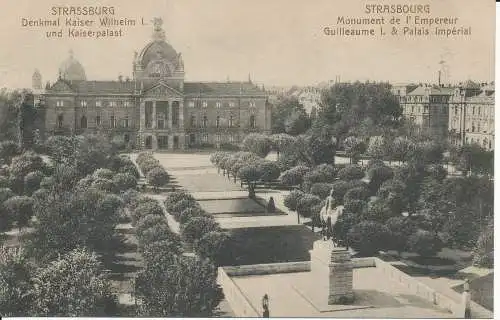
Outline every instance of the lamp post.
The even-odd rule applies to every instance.
[[[269,296],[266,294],[265,294],[262,299],[263,314],[263,318],[269,318]]]

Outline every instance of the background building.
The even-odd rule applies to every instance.
[[[270,132],[271,124],[271,108],[267,101],[266,93],[251,82],[184,82],[184,64],[181,54],[165,41],[165,34],[161,27],[162,19],[155,19],[153,38],[139,53],[135,53],[132,65],[133,69],[133,79],[119,77],[117,81],[91,81],[87,79],[84,67],[72,54],[61,65],[57,81],[41,90],[41,74],[36,70],[33,76],[33,88],[44,110],[44,134],[76,134],[99,131],[108,133],[112,138],[147,149],[181,149],[206,145],[220,145],[224,143],[237,143],[249,132]]]

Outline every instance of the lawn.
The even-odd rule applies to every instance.
[[[258,201],[245,197],[243,198],[217,199],[204,199],[198,200],[198,202],[204,210],[210,214],[227,217],[234,216],[249,216],[272,215],[280,215],[285,214],[279,210],[277,208],[274,213],[267,213],[264,204],[265,200]]]
[[[310,257],[309,252],[312,248],[314,240],[315,241],[321,238],[312,232],[306,227],[302,225],[290,226],[266,227],[256,228],[234,229],[231,232],[231,238],[229,250],[232,256],[232,262],[228,265],[245,265],[304,261],[309,261]]]

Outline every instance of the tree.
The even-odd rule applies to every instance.
[[[135,223],[145,216],[150,215],[164,216],[164,213],[162,208],[158,202],[154,199],[150,198],[148,200],[142,203],[139,203],[132,213],[132,219],[133,223]]]
[[[179,241],[178,236],[170,230],[167,224],[161,224],[152,226],[147,229],[143,230],[141,233],[137,233],[137,237],[139,242],[139,249],[144,250],[146,246],[159,241],[166,241],[164,240],[173,241]]]
[[[170,207],[169,212],[178,219],[180,215],[184,210],[192,208],[200,208],[199,204],[193,199],[184,199],[177,202]]]
[[[26,195],[30,195],[40,187],[41,182],[44,177],[43,173],[40,171],[35,171],[27,174],[24,178],[24,192]]]
[[[494,256],[494,227],[493,220],[492,218],[486,226],[481,232],[477,240],[475,248],[474,247],[473,264],[476,266],[489,268],[493,268]]]
[[[278,134],[287,132],[287,121],[288,123],[288,129],[293,129],[293,124],[289,123],[292,119],[292,115],[295,114],[300,117],[300,115],[306,115],[305,109],[296,97],[290,96],[286,96],[279,99],[278,103],[272,108],[272,131],[274,134]],[[296,133],[292,130],[291,132]]]
[[[303,179],[306,174],[310,171],[310,168],[305,166],[296,166],[292,168],[281,173],[279,179],[282,184],[290,186],[299,186],[303,183]]]
[[[166,227],[168,227],[168,223],[165,217],[161,215],[155,215],[147,214],[149,215],[142,216],[137,222],[135,228],[135,233],[138,235],[142,235],[142,233],[148,229],[158,225],[162,225]]]
[[[4,205],[5,201],[15,196],[15,194],[8,188],[0,188],[0,231],[6,231],[10,229],[11,228],[14,221],[14,218],[7,210]]]
[[[389,249],[397,250],[399,254],[400,253],[406,250],[409,237],[412,234],[416,232],[416,225],[408,217],[396,216],[395,217],[389,218],[386,222],[386,226],[388,227],[390,240],[388,243],[389,245]]]
[[[19,155],[20,154],[19,145],[14,141],[6,140],[8,141],[1,141],[0,144],[0,159],[3,159],[5,164],[9,165],[11,162],[12,158]]]
[[[259,181],[262,175],[261,167],[256,163],[252,163],[254,164],[248,164],[244,166],[239,169],[238,174],[239,178],[247,184],[249,192],[249,198],[251,198],[255,197],[255,190],[257,182]]]
[[[167,184],[168,183],[170,178],[167,172],[161,167],[157,167],[153,169],[152,169],[148,172],[146,176],[147,176],[148,183],[152,185],[156,188],[161,187]]]
[[[390,145],[390,150],[392,155],[392,159],[401,162],[407,160],[409,156],[415,147],[414,143],[412,141],[405,137],[397,137]]]
[[[275,150],[277,154],[278,159],[280,155],[280,153],[284,152],[293,146],[295,139],[294,137],[288,134],[282,133],[277,133],[279,134],[274,134],[270,136],[271,141],[273,150]]]
[[[410,250],[419,254],[426,257],[433,256],[441,250],[442,246],[442,242],[435,233],[429,231],[423,230],[418,230],[409,237],[407,245]]]
[[[269,183],[277,179],[280,175],[280,170],[277,164],[273,161],[264,160],[258,162],[259,170],[261,174],[260,178],[263,182],[268,183]]]
[[[33,215],[33,200],[31,197],[23,196],[14,196],[4,202],[3,205],[8,215],[14,216],[14,221],[16,221],[19,232],[22,228],[27,226],[30,220]]]
[[[320,199],[324,199],[329,196],[330,192],[332,188],[332,185],[328,183],[314,183],[311,187],[310,189],[310,193],[314,195],[319,197]]]
[[[10,167],[10,175],[13,181],[12,187],[15,192],[22,195],[22,191],[24,184],[24,177],[29,173],[35,171],[43,171],[44,163],[42,159],[39,155],[29,151],[13,158]]]
[[[368,145],[367,152],[372,158],[377,159],[381,159],[385,156],[387,149],[386,143],[384,138],[381,136],[372,136],[374,137],[370,137],[369,143]]]
[[[96,170],[95,170],[93,174],[93,178],[96,179],[103,179],[112,180],[115,174],[114,173],[112,170],[104,168],[100,168]]]
[[[357,165],[349,165],[339,170],[339,171],[337,175],[339,179],[346,181],[353,180],[358,180],[364,178],[365,174],[364,170],[359,166]]]
[[[182,237],[187,243],[194,244],[198,240],[204,235],[212,231],[219,231],[220,227],[213,217],[209,216],[202,216],[198,217],[194,217],[187,222],[186,224],[182,225],[181,230]]]
[[[119,173],[113,176],[113,183],[117,189],[117,191],[125,191],[129,189],[135,189],[137,186],[137,179],[132,174],[128,173]]]
[[[266,157],[272,148],[272,142],[269,136],[261,134],[256,133],[252,133],[247,135],[244,139],[242,143],[242,148],[244,151],[251,152],[261,157]]]
[[[287,117],[284,124],[286,133],[293,136],[303,134],[310,128],[311,122],[310,118],[305,111],[299,110],[301,111],[293,110]]]
[[[74,317],[110,316],[115,315],[115,298],[111,292],[111,285],[105,274],[102,266],[95,255],[83,249],[76,249],[50,263],[37,271],[33,278],[34,287],[33,292],[34,301],[32,305],[33,313],[37,316],[48,316],[53,317],[57,316]]]
[[[148,266],[161,265],[167,265],[172,264],[173,260],[172,258],[177,255],[182,254],[181,239],[177,236],[173,236],[165,240],[159,240],[149,243],[145,244],[142,248],[142,255],[145,261]]]
[[[193,196],[185,191],[181,190],[180,191],[176,191],[174,192],[168,193],[164,201],[165,208],[169,211],[171,211],[172,206],[176,203],[182,200],[189,200],[193,202],[195,202],[195,200]]]
[[[314,195],[310,194],[304,194],[300,199],[297,206],[297,211],[298,215],[305,217],[310,217],[316,212],[312,212],[313,207],[321,202],[320,198]]]
[[[361,216],[366,208],[367,208],[367,202],[363,200],[350,199],[346,202],[345,200],[344,203],[343,214],[346,212],[352,213],[356,215],[357,216]]]
[[[0,310],[2,310],[2,316],[11,317],[25,317],[29,315],[29,310],[32,303],[30,292],[32,290],[31,277],[32,270],[22,249],[4,247],[0,247],[0,289]]]
[[[197,254],[202,258],[208,258],[217,266],[229,265],[232,261],[232,254],[229,250],[229,244],[230,238],[228,234],[224,232],[215,231],[211,231],[202,236],[200,239],[195,242],[194,247]]]
[[[370,194],[375,195],[381,186],[384,182],[393,178],[394,174],[393,169],[384,165],[380,166],[374,166],[368,169],[368,172],[367,172],[369,180],[368,189],[370,190]]]
[[[289,210],[293,211],[297,211],[298,206],[300,201],[305,195],[306,194],[299,190],[292,190],[290,193],[285,196],[284,200],[284,204]],[[300,223],[300,218],[298,212],[297,215],[298,223]]]
[[[145,269],[138,274],[136,283],[138,296],[143,302],[139,308],[138,315],[145,317],[208,317],[212,316],[215,309],[224,296],[221,288],[217,283],[217,268],[207,260],[202,260],[196,257],[189,257],[181,255],[173,255],[171,259],[173,263],[165,264],[147,264]]]
[[[354,136],[348,136],[344,141],[344,148],[346,152],[350,159],[350,163],[353,164],[353,163],[357,163],[358,157],[366,151],[366,145],[363,140],[358,138]]]
[[[353,226],[349,231],[347,237],[348,244],[362,255],[365,256],[377,255],[378,251],[386,249],[389,231],[383,224],[373,221],[366,220],[368,221],[363,221]]]
[[[384,199],[383,199],[378,198],[369,202],[368,201],[368,205],[366,213],[367,219],[370,220],[382,223],[386,221],[388,219],[394,216],[394,215],[391,209]]]
[[[368,193],[365,187],[356,187],[351,189],[350,189],[345,193],[344,198],[344,203],[349,202],[355,200],[366,200],[368,197]]]
[[[179,223],[184,224],[188,222],[191,218],[206,215],[206,212],[198,206],[193,206],[195,207],[191,207],[187,208],[180,212],[178,216]]]

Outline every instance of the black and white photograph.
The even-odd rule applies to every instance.
[[[495,2],[487,0],[147,0],[0,0],[0,317],[249,318],[494,318]]]

